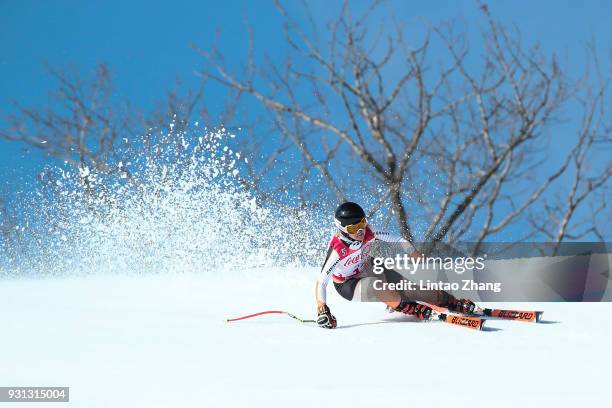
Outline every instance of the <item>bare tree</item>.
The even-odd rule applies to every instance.
[[[257,126],[257,117],[245,120],[236,114],[242,96],[241,92],[230,93],[225,100],[211,99],[216,110],[212,113],[204,100],[206,84],[203,80],[196,89],[191,89],[178,81],[154,106],[150,112],[132,108],[128,102],[119,98],[112,81],[109,68],[101,63],[90,78],[75,71],[49,69],[50,74],[59,85],[46,108],[25,107],[16,102],[16,113],[5,117],[7,125],[0,130],[0,138],[25,144],[34,150],[41,152],[52,162],[59,159],[84,175],[91,174],[120,177],[137,189],[145,187],[133,181],[131,163],[140,160],[152,165],[172,165],[172,171],[168,171],[160,182],[166,186],[180,179],[195,157],[194,142],[200,135],[194,124],[199,121],[204,132],[225,128],[229,131],[251,133]],[[279,185],[276,191],[265,190],[260,186],[278,166],[277,156],[288,147],[282,141],[272,150],[259,143],[247,143],[240,146],[246,161],[244,165],[245,173],[238,178],[244,187],[252,190],[260,201],[280,205],[281,201],[276,197],[287,187]],[[86,191],[103,199],[108,186],[104,182],[90,183],[90,177],[86,176],[79,179]],[[42,171],[38,180],[46,185],[57,182],[50,171]],[[56,186],[50,185],[48,189],[57,190]],[[264,135],[273,137],[268,130]]]
[[[8,127],[0,131],[0,137],[9,140],[22,142],[42,151],[47,155],[64,160],[77,168],[86,166],[101,171],[107,170],[107,164],[115,153],[116,146],[122,137],[129,135],[132,130],[131,118],[126,107],[124,112],[112,96],[112,83],[108,67],[103,64],[99,64],[92,79],[84,80],[77,74],[71,74],[65,71],[50,69],[50,74],[57,80],[59,87],[47,109],[40,109],[24,107],[16,103],[18,113],[7,117]]]
[[[50,106],[44,110],[18,106],[18,113],[8,118],[9,127],[0,130],[0,138],[22,142],[79,169],[89,168],[101,173],[118,173],[130,179],[130,169],[119,165],[137,156],[162,161],[165,146],[180,152],[191,120],[202,118],[209,125],[242,131],[239,146],[246,159],[239,181],[262,201],[289,208],[326,207],[325,203],[349,199],[366,201],[371,214],[390,214],[403,236],[410,240],[439,241],[475,240],[479,244],[519,224],[523,239],[542,237],[556,241],[606,237],[605,220],[609,220],[610,161],[604,153],[610,148],[609,97],[607,93],[610,75],[600,71],[595,52],[590,57],[595,75],[576,82],[567,77],[554,57],[547,56],[538,46],[524,47],[520,35],[496,22],[485,5],[481,5],[483,27],[478,45],[468,44],[466,30],[457,30],[454,22],[424,28],[417,38],[407,38],[404,24],[393,17],[380,19],[381,2],[375,1],[357,17],[347,1],[336,17],[323,28],[316,24],[306,8],[306,25],[300,25],[279,2],[275,3],[284,21],[284,41],[289,50],[284,61],[254,57],[254,39],[250,32],[248,56],[239,73],[227,66],[220,49],[200,50],[207,64],[201,75],[203,81],[197,90],[183,90],[180,83],[147,115],[132,109],[114,95],[108,67],[100,65],[92,79],[84,80],[77,74],[52,70],[60,86]],[[572,118],[582,117],[581,129],[561,136],[553,132],[569,109]],[[210,85],[228,90],[227,97],[213,113],[205,100]],[[551,156],[550,144],[567,146],[561,156]],[[180,167],[172,176],[180,177]]]
[[[595,49],[591,49],[594,75],[586,74],[578,90],[577,101],[581,105],[582,115],[577,139],[559,171],[568,169],[568,188],[564,191],[560,191],[554,197],[543,199],[543,206],[529,213],[529,221],[534,230],[539,231],[551,241],[557,243],[555,253],[560,248],[560,243],[567,239],[574,240],[582,240],[589,235],[604,243],[612,214],[607,206],[612,186],[609,181],[612,175],[612,161],[610,157],[612,150],[612,128],[606,115],[609,108],[606,92],[611,76],[604,76],[600,69]],[[586,204],[589,208],[578,217],[579,208]]]
[[[403,236],[411,241],[418,239],[430,241],[474,239],[480,242],[505,230],[515,222],[524,222],[533,206],[541,206],[552,185],[566,176],[570,161],[588,180],[588,195],[605,187],[609,179],[609,162],[601,177],[601,169],[581,166],[588,159],[593,139],[588,136],[596,125],[590,123],[566,144],[573,146],[556,169],[548,161],[549,130],[559,122],[563,108],[575,97],[577,88],[563,73],[555,58],[548,57],[536,46],[524,47],[517,32],[511,32],[494,20],[485,4],[480,6],[483,14],[482,46],[470,49],[465,31],[457,33],[451,23],[426,30],[415,46],[406,38],[404,26],[394,19],[378,20],[374,17],[381,3],[375,0],[362,15],[355,17],[347,1],[337,17],[322,29],[307,17],[308,24],[301,26],[277,0],[276,6],[284,20],[285,38],[289,51],[283,64],[269,59],[255,64],[252,49],[242,74],[236,74],[226,65],[221,50],[202,52],[207,64],[201,75],[207,80],[213,79],[231,91],[251,96],[269,113],[269,120],[294,148],[283,153],[302,158],[305,165],[301,175],[325,182],[327,192],[338,200],[368,196],[381,197],[372,207],[390,209]],[[601,110],[600,128],[604,122],[606,80],[596,95],[589,95],[583,110],[588,117],[593,103]],[[569,208],[574,208],[587,197],[570,193]],[[539,231],[527,227],[523,238],[534,237]],[[560,231],[553,238],[560,241],[570,236]],[[563,218],[570,218],[576,213],[568,209]],[[313,189],[321,189],[321,183],[312,182]]]

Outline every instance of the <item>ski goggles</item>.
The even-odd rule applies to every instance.
[[[355,234],[359,232],[360,230],[364,230],[368,224],[366,218],[363,218],[362,220],[355,224],[351,224],[346,226],[342,226],[338,223],[337,225],[339,229],[346,233],[351,234]]]

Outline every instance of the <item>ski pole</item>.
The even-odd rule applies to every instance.
[[[316,321],[314,320],[302,319],[288,312],[284,311],[274,310],[264,311],[248,315],[232,318],[226,319],[226,322],[232,322],[251,318],[262,315],[269,314],[284,314],[302,323],[315,323]]]

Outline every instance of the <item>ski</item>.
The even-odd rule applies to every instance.
[[[480,317],[474,316],[469,316],[450,314],[433,311],[431,320],[437,319],[446,323],[470,329],[478,330],[482,330],[486,319]]]
[[[531,311],[517,310],[501,309],[481,308],[477,307],[477,315],[485,316],[503,320],[513,320],[517,321],[538,323],[541,319],[544,311]]]
[[[432,312],[431,316],[427,321],[441,321],[445,323],[476,330],[482,330],[485,323],[486,319],[480,316],[470,315],[456,314],[450,311],[446,308],[435,305],[422,302],[432,308]],[[387,306],[386,310],[390,313],[394,313],[395,310]]]
[[[484,308],[477,306],[473,314],[464,314],[457,312],[452,312],[447,308],[423,302],[429,306],[439,314],[444,314],[451,315],[455,313],[461,316],[471,317],[488,318],[499,320],[512,320],[526,322],[532,322],[536,323],[540,322],[544,311],[534,311],[518,310],[506,309]]]

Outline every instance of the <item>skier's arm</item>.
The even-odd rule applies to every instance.
[[[326,289],[334,270],[340,259],[337,253],[330,247],[328,250],[326,258],[323,266],[319,274],[318,278],[316,282],[315,292],[315,296],[317,305],[317,310],[321,310],[326,304]]]
[[[326,303],[326,289],[333,272],[340,260],[340,258],[331,246],[327,253],[326,259],[317,280],[316,285],[315,295],[317,306],[317,324],[323,328],[332,329],[336,327],[337,322]]]
[[[422,257],[424,255],[417,250],[410,242],[399,236],[393,235],[386,232],[380,231],[375,231],[375,239],[377,240],[395,244],[399,244],[406,252],[410,253],[410,256],[414,258]]]
[[[326,290],[327,282],[325,281],[321,282],[318,278],[315,287],[315,295],[317,307],[317,310],[321,310],[322,307],[326,305]]]

